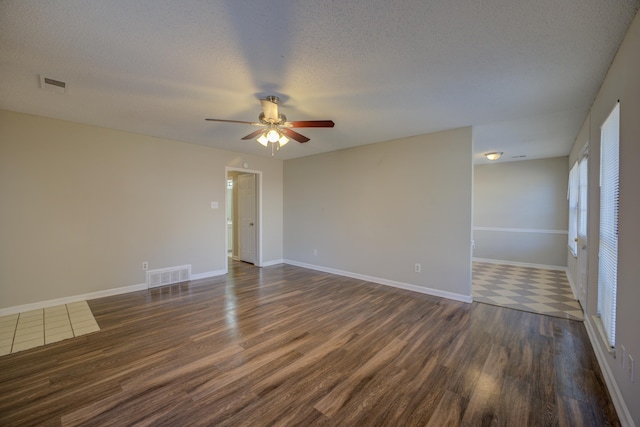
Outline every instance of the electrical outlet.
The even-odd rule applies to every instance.
[[[148,261],[147,263],[146,261],[142,263],[142,269],[144,270],[148,270],[149,264],[148,266]]]
[[[416,263],[414,267],[414,271],[417,273],[420,273],[421,271],[421,264],[417,263]]]
[[[627,365],[627,369],[628,375],[632,383],[634,383],[634,361],[633,357],[629,354],[628,353]]]
[[[318,253],[317,249],[313,249],[313,255],[316,256],[318,255]]]

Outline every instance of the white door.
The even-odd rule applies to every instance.
[[[256,178],[254,174],[242,174],[238,176],[238,216],[239,226],[238,230],[239,234],[239,249],[238,253],[240,260],[255,264],[256,260],[257,233],[256,232]]]
[[[577,231],[577,284],[578,298],[583,308],[586,308],[587,301],[586,298],[587,294],[586,290],[587,286],[587,270],[588,266],[587,261],[588,252],[587,241],[587,209],[588,179],[587,174],[588,158],[586,154],[579,163],[579,183],[578,206]]]
[[[233,193],[233,179],[227,178],[227,200],[226,204],[227,208],[226,210],[227,220],[227,252],[229,257],[233,257],[233,243],[234,239],[233,220],[234,215],[233,208],[233,200],[234,202]]]

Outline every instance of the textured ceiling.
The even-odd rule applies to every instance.
[[[275,157],[285,159],[464,126],[473,126],[475,157],[486,151],[504,151],[503,161],[522,155],[533,158],[567,155],[621,40],[640,4],[640,0],[400,0],[299,1],[215,0],[1,0],[0,5],[0,108],[261,155],[270,156],[271,152],[254,141],[239,141],[256,128],[244,125],[206,122],[205,117],[255,121],[261,109],[258,99],[270,94],[281,96],[281,110],[291,120],[334,119],[334,129],[298,129],[312,140],[305,144],[289,143]],[[67,82],[67,93],[57,94],[39,89],[39,75]]]

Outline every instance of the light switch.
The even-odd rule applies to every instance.
[[[218,209],[219,206],[217,201],[212,201],[211,204],[211,209]]]

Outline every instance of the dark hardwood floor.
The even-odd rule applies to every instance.
[[[478,303],[466,304],[286,265],[261,268],[232,262],[228,276],[88,301],[101,330],[94,333],[0,358],[0,426],[33,425],[223,425],[319,425],[462,426],[481,425],[520,426],[600,426],[620,425],[582,323]]]

